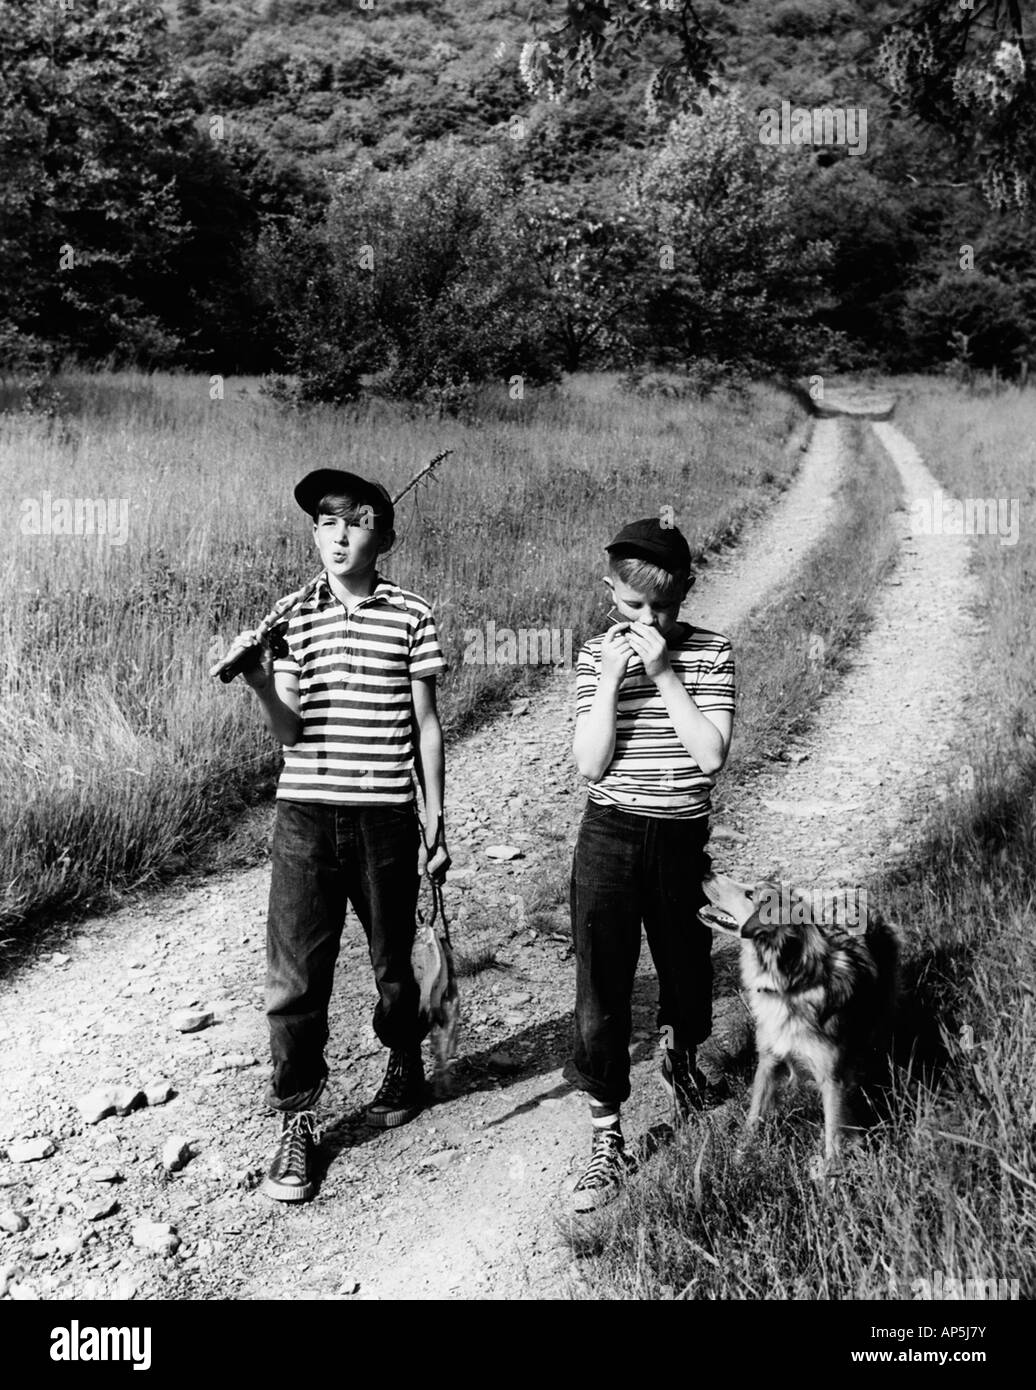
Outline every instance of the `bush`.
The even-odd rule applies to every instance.
[[[1006,375],[1017,371],[1020,353],[1031,344],[1031,331],[1020,306],[1017,292],[1001,281],[979,271],[945,276],[933,284],[920,286],[908,295],[903,317],[904,327],[911,340],[918,367],[926,367],[934,363],[956,361],[966,369],[997,370]]]
[[[682,370],[634,370],[621,379],[622,388],[642,398],[703,399],[722,388],[740,393],[747,390],[751,377],[736,363],[700,359]]]
[[[376,374],[381,389],[391,395],[419,399],[426,390],[448,400],[455,389],[480,378],[520,376],[530,382],[553,379],[558,374],[532,287],[523,275],[512,205],[497,155],[446,144],[432,148],[410,169],[380,174],[369,166],[337,178],[324,222],[310,230],[293,221],[286,230],[268,229],[260,243],[260,278],[283,339],[283,367],[297,378],[301,399],[344,400],[358,393],[361,376]]]

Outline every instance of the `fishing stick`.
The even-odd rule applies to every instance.
[[[247,641],[236,640],[224,657],[210,669],[210,676],[218,676],[223,683],[228,683],[250,664],[272,630],[313,594],[323,575],[322,571],[300,589],[280,599],[254,630]],[[392,499],[393,507],[454,451],[446,448],[420,469]]]

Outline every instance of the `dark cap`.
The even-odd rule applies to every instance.
[[[663,526],[657,518],[647,518],[627,524],[605,549],[615,559],[633,557],[645,560],[670,572],[689,575],[691,570],[691,554],[687,541],[677,528]]]
[[[352,498],[359,504],[372,506],[384,529],[391,530],[394,524],[394,505],[388,492],[381,484],[364,479],[357,475],[346,471],[330,469],[318,469],[306,475],[294,489],[294,496],[300,507],[310,516],[316,517],[321,499],[327,495],[346,495]]]

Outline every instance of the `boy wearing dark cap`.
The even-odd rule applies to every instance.
[[[384,1082],[365,1113],[369,1124],[385,1129],[413,1119],[423,1107],[422,1026],[411,959],[421,867],[441,881],[449,864],[443,828],[444,769],[442,735],[436,709],[435,680],[445,667],[429,605],[378,573],[377,561],[395,542],[393,504],[383,487],[345,471],[324,469],[308,474],[295,489],[296,500],[313,521],[313,537],[325,569],[313,593],[289,619],[283,638],[243,675],[257,695],[269,729],[284,746],[284,765],[278,782],[268,920],[266,1004],[273,1067],[267,1102],[282,1115],[280,1138],[261,1191],[273,1200],[304,1202],[313,1192],[314,1107],[326,1081],[327,1010],[348,900],[366,933],[378,996],[372,1026],[390,1052]],[[422,843],[413,787],[414,770],[423,786],[429,844]]]
[[[620,620],[584,646],[577,661],[577,716],[573,755],[588,784],[588,802],[577,839],[571,883],[572,926],[577,967],[574,1070],[589,1099],[593,1134],[590,1162],[573,1189],[572,1204],[577,1212],[595,1209],[616,1197],[627,1170],[619,1109],[630,1093],[631,1003],[643,925],[660,984],[657,1023],[662,1039],[661,1079],[680,1116],[703,1104],[705,1080],[696,1065],[696,1046],[711,1033],[711,935],[696,917],[705,900],[700,886],[711,865],[707,851],[711,789],[729,750],[734,706],[734,662],[729,641],[718,634],[679,620],[679,609],[692,583],[690,549],[680,531],[650,518],[626,525],[607,548],[610,570],[604,578]]]

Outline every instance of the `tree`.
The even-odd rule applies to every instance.
[[[531,381],[552,373],[551,354],[545,347],[532,289],[524,279],[509,190],[496,155],[446,142],[428,149],[410,169],[378,173],[370,164],[334,178],[327,217],[309,233],[294,223],[269,229],[260,244],[261,278],[282,335],[284,366],[298,377],[302,398],[340,401],[358,393],[363,376],[381,373],[380,386],[393,394],[442,398],[467,382],[518,374]]]
[[[26,0],[0,0],[0,25],[5,39],[0,57],[0,153],[6,174],[0,198],[0,252],[5,270],[0,291],[0,324],[9,359],[21,348],[51,344],[61,351],[161,361],[171,354],[177,343],[146,306],[152,283],[166,271],[168,256],[184,229],[175,190],[177,165],[192,137],[193,112],[166,54],[164,11],[152,0],[88,0],[67,9]]]
[[[885,33],[877,65],[896,96],[925,121],[948,132],[962,152],[973,151],[978,158],[983,193],[993,208],[1024,207],[1030,198],[1036,173],[1036,143],[1032,137],[1036,117],[1036,78],[1028,48],[1020,0],[960,0],[954,5],[941,0],[925,0]]]
[[[909,295],[904,312],[904,325],[915,351],[917,365],[927,368],[933,362],[957,361],[963,368],[996,369],[1005,376],[1017,373],[1024,354],[1032,349],[1032,329],[1024,320],[1016,291],[996,278],[977,272],[949,274],[935,283],[922,285]]]
[[[646,257],[645,240],[640,222],[620,211],[608,190],[535,186],[523,196],[517,213],[520,244],[543,304],[543,329],[546,340],[554,345],[564,370],[575,371],[597,354],[614,354],[624,343],[623,325],[634,312]]]
[[[716,97],[706,102],[700,115],[688,111],[671,122],[664,144],[650,159],[634,187],[632,208],[652,234],[651,262],[645,266],[644,284],[647,343],[660,344],[683,361],[703,358],[752,366],[792,368],[808,358],[815,335],[815,313],[823,299],[822,271],[831,256],[827,243],[803,240],[795,228],[796,166],[792,160],[750,138],[750,120],[738,97]]]
[[[715,94],[722,63],[708,29],[697,13],[698,0],[564,0],[565,18],[541,28],[535,37],[524,43],[520,58],[520,71],[531,93],[555,99],[568,91],[596,86],[598,64],[611,65],[629,59],[641,46],[656,38],[667,42],[671,55],[657,64],[648,86],[649,101],[680,99],[696,89]]]
[[[887,27],[880,48],[877,67],[898,97],[914,114],[944,130],[978,159],[983,190],[992,206],[1025,205],[1036,177],[1036,143],[1032,139],[1036,110],[1036,83],[1021,0],[915,0],[905,16]],[[543,25],[521,50],[520,69],[530,92],[554,98],[596,84],[598,64],[620,65],[633,53],[660,43],[663,54],[649,82],[648,97],[698,109],[701,94],[715,94],[723,73],[712,15],[708,23],[699,15],[700,0],[564,0],[564,17]]]

